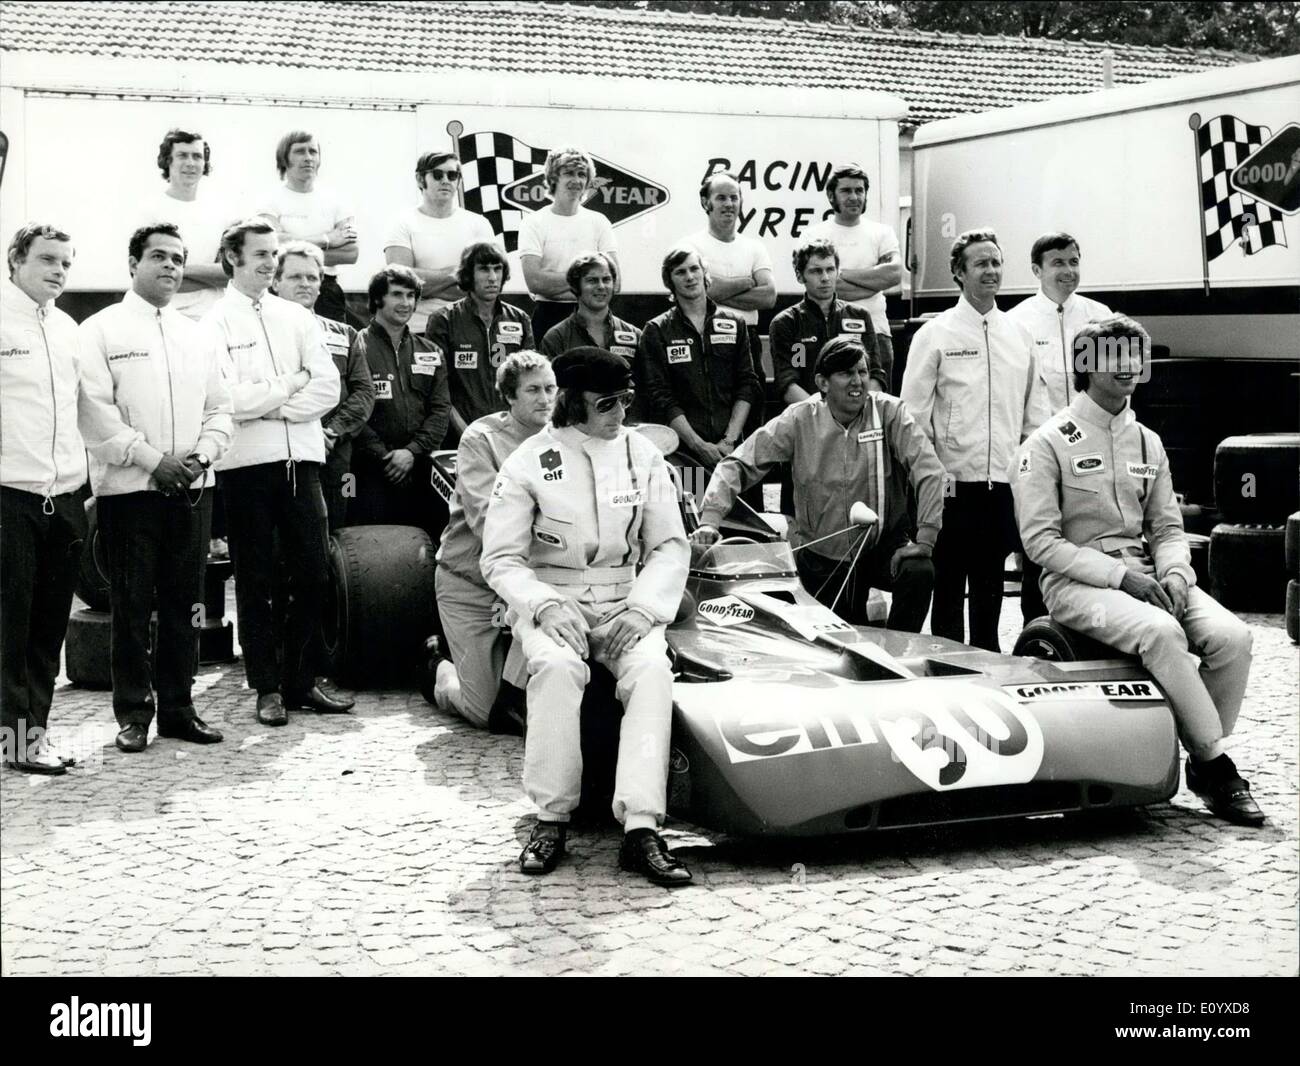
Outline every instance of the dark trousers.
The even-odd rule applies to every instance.
[[[153,693],[156,689],[159,726],[165,728],[181,725],[195,714],[191,699],[203,599],[203,574],[211,528],[212,500],[210,492],[187,492],[168,496],[156,491],[97,497],[98,521],[107,556],[112,612],[111,657],[114,713],[119,725],[149,724],[155,714]],[[156,598],[157,624],[156,674],[151,677],[150,650],[150,621]]]
[[[410,475],[400,484],[391,484],[384,475],[382,465],[370,459],[359,459],[354,463],[353,472],[356,478],[356,497],[349,502],[350,523],[354,525],[394,524],[416,526],[426,530],[436,545],[447,522],[448,513],[446,504],[433,488],[430,480],[431,462],[427,456],[418,456]]]
[[[18,750],[16,737],[20,731],[46,728],[70,611],[81,546],[87,530],[82,492],[53,496],[47,509],[44,496],[0,486],[0,725],[12,731],[13,741],[6,740],[6,752]]]
[[[1020,597],[1023,621],[1026,625],[1035,619],[1048,614],[1039,583],[1043,572],[1042,567],[1031,561],[1026,554],[1023,558],[1023,567],[1021,579],[1021,592]]]
[[[875,338],[878,358],[885,375],[885,383],[884,391],[891,395],[898,395],[893,380],[894,352],[892,334],[886,334],[876,333]]]
[[[1005,483],[955,482],[955,492],[944,500],[943,526],[934,553],[935,583],[931,631],[938,636],[965,642],[962,605],[969,586],[969,644],[988,650],[999,651],[998,628],[1003,590],[1005,557],[1019,546],[1010,487]]]
[[[895,579],[890,572],[892,555],[907,539],[895,536],[885,545],[877,545],[862,554],[850,574],[848,568],[853,556],[837,560],[818,555],[811,549],[796,554],[798,572],[805,588],[829,608],[844,584],[844,590],[833,610],[844,620],[856,625],[870,625],[867,614],[869,595],[873,587],[892,591],[892,601],[887,623],[889,629],[918,633],[930,606],[935,573],[931,559],[917,557],[904,560]]]
[[[539,346],[547,331],[553,326],[562,321],[573,313],[577,305],[573,302],[568,302],[536,300],[532,318],[532,328],[535,344]]]
[[[225,499],[232,561],[234,567],[238,624],[248,686],[260,694],[276,691],[303,692],[314,686],[317,661],[314,643],[329,582],[326,509],[320,486],[319,463],[303,462],[286,463],[277,461],[219,473]],[[276,610],[272,602],[282,570],[287,592],[281,648],[277,639]],[[273,543],[278,532],[281,554],[278,568]]]
[[[336,443],[333,450],[329,452],[320,472],[321,487],[327,510],[328,528],[331,533],[347,524],[349,503],[356,495],[355,481],[350,472],[352,455],[351,441]]]

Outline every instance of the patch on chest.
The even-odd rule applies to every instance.
[[[459,349],[454,354],[454,365],[457,370],[475,370],[478,366],[478,354],[477,350],[469,349]]]
[[[1064,419],[1057,423],[1057,429],[1069,447],[1075,445],[1086,439],[1086,434],[1080,426],[1072,420]]]
[[[1130,476],[1142,479],[1154,479],[1158,476],[1158,465],[1152,464],[1129,462],[1127,464],[1127,471]]]
[[[1104,457],[1098,452],[1093,454],[1071,456],[1071,467],[1074,474],[1082,476],[1087,475],[1099,474],[1105,471]]]
[[[690,344],[675,344],[667,346],[667,360],[670,365],[691,362],[692,357]]]
[[[542,480],[549,483],[559,482],[565,480],[565,472],[562,453],[557,448],[550,448],[538,454],[538,462],[542,472]]]

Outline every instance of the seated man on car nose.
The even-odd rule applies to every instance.
[[[630,369],[623,359],[601,348],[583,347],[562,354],[553,365],[560,391],[551,425],[525,440],[503,463],[491,495],[483,531],[482,572],[490,587],[508,604],[507,618],[528,662],[528,721],[523,779],[525,790],[538,809],[538,821],[519,861],[524,874],[549,874],[564,854],[567,824],[581,794],[580,706],[589,676],[587,658],[606,665],[615,678],[617,695],[623,706],[612,813],[625,829],[619,864],[667,887],[690,883],[690,872],[670,854],[656,831],[665,814],[672,697],[665,629],[679,608],[687,578],[689,551],[675,487],[662,454],[645,437],[624,427],[624,410],[633,400]]]
[[[1169,461],[1159,436],[1136,421],[1130,399],[1141,377],[1151,339],[1140,325],[1122,315],[1084,326],[1074,337],[1073,352],[1075,399],[1038,428],[1019,448],[1011,484],[1021,536],[1028,556],[1043,568],[1042,592],[1052,619],[1139,658],[1165,692],[1187,751],[1187,783],[1220,818],[1248,826],[1262,825],[1264,817],[1224,747],[1233,728],[1246,690],[1253,641],[1248,627],[1198,587],[1171,478]]]
[[[701,505],[701,524],[691,538],[698,545],[718,540],[718,528],[740,493],[760,481],[777,463],[792,463],[795,517],[790,536],[802,581],[810,592],[852,624],[868,624],[867,607],[871,587],[893,590],[888,628],[918,633],[929,608],[935,573],[930,559],[943,521],[943,469],[930,442],[898,398],[871,389],[867,348],[855,338],[839,337],[822,346],[815,365],[815,383],[820,395],[793,403],[717,464]],[[849,525],[849,507],[861,500],[879,515],[879,537],[873,546],[857,555],[861,528]],[[913,531],[907,500],[909,482],[917,492],[918,527]]]

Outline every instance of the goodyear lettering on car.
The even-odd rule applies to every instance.
[[[697,608],[698,616],[715,625],[727,627],[742,624],[751,620],[754,616],[754,609],[734,596],[729,596],[700,602]]]
[[[1057,428],[1068,446],[1072,446],[1086,439],[1086,435],[1082,428],[1072,420],[1067,418],[1057,423]]]
[[[542,480],[551,483],[559,482],[565,480],[565,470],[563,464],[563,456],[557,448],[549,448],[538,454],[538,460],[542,473]]]
[[[691,351],[689,344],[674,344],[667,347],[667,360],[670,365],[690,362],[692,358]]]
[[[1104,699],[1114,701],[1133,701],[1154,702],[1164,700],[1164,695],[1154,682],[1138,680],[1028,684],[1003,686],[1004,690],[1020,702],[1030,702],[1056,700],[1071,700]]]
[[[1131,462],[1127,462],[1127,466],[1128,474],[1133,477],[1144,479],[1153,479],[1158,476],[1159,468],[1157,465]]]
[[[1071,456],[1071,468],[1076,475],[1090,475],[1103,473],[1105,469],[1104,457],[1099,453]]]

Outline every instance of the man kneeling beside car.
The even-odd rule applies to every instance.
[[[1264,816],[1224,748],[1239,713],[1249,674],[1252,638],[1247,626],[1198,587],[1167,458],[1159,436],[1136,421],[1130,401],[1142,373],[1151,338],[1141,326],[1122,315],[1083,327],[1073,344],[1074,400],[1040,427],[1019,447],[1012,482],[1018,522],[1027,555],[1043,568],[1042,589],[1050,615],[1056,621],[1140,659],[1165,692],[1187,751],[1187,784],[1217,816],[1242,825],[1261,826]]]

